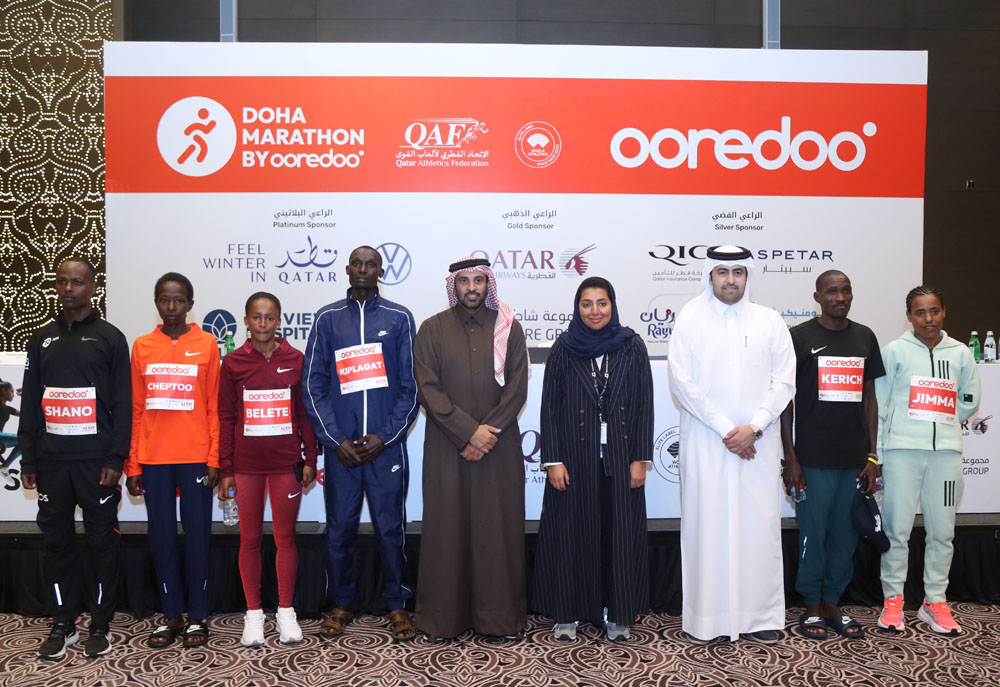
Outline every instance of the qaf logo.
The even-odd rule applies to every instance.
[[[654,468],[659,476],[670,483],[679,484],[679,458],[680,442],[679,427],[674,426],[659,435],[654,444]]]
[[[564,275],[572,277],[580,276],[584,276],[589,268],[589,262],[585,257],[586,254],[596,249],[596,244],[592,244],[580,250],[572,249],[566,250],[560,255],[559,264],[559,268]]]
[[[192,96],[180,100],[171,105],[162,115],[157,130],[157,146],[165,163],[178,173],[192,177],[207,176],[221,169],[230,159],[236,147],[237,137],[235,122],[226,108],[216,101],[203,96]]]
[[[483,134],[490,133],[485,123],[475,119],[467,118],[434,118],[414,121],[408,125],[404,132],[404,139],[406,144],[400,147],[418,150],[439,148],[446,149],[460,148],[464,145],[476,139]]]
[[[386,242],[379,245],[376,249],[383,258],[383,264],[384,274],[380,282],[385,285],[396,285],[404,281],[409,276],[412,269],[412,259],[406,248],[400,244],[392,242]]]
[[[237,329],[237,322],[235,318],[229,311],[222,309],[216,309],[208,313],[205,317],[202,324],[202,328],[215,336],[218,344],[223,344],[227,335],[235,336]]]
[[[519,159],[528,167],[543,168],[549,166],[557,160],[561,152],[561,138],[557,130],[549,123],[542,121],[533,121],[524,125],[518,132],[515,138],[515,151]]]

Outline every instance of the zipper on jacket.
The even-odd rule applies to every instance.
[[[932,451],[936,451],[936,422],[932,422]],[[929,353],[931,365],[931,377],[935,377],[935,367],[934,362],[933,349],[929,349]]]
[[[359,301],[360,321],[360,343],[365,345],[365,330],[364,311],[365,301]],[[367,389],[363,389],[363,427],[362,436],[368,435],[367,428]]]

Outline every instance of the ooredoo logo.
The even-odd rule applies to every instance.
[[[166,164],[179,173],[186,176],[197,177],[207,176],[221,169],[231,158],[236,146],[237,134],[235,122],[226,108],[216,101],[202,96],[191,96],[173,103],[162,115],[157,130],[157,143],[159,151]]]
[[[730,129],[720,132],[713,129],[688,129],[686,133],[673,128],[663,128],[649,136],[637,128],[629,127],[620,130],[611,138],[610,153],[616,163],[627,168],[639,167],[649,159],[662,168],[673,169],[687,163],[688,168],[697,169],[699,150],[703,141],[712,141],[715,160],[725,169],[736,170],[746,167],[752,159],[756,165],[765,170],[773,171],[782,168],[790,159],[797,168],[807,171],[816,170],[828,162],[839,171],[852,171],[861,166],[867,156],[864,138],[851,131],[841,131],[827,140],[817,131],[804,130],[792,135],[791,116],[782,116],[779,130],[764,130],[751,139],[747,133],[738,129]],[[863,124],[862,133],[869,138],[877,133],[877,125],[870,121]],[[662,145],[669,141],[671,145],[665,150]],[[769,143],[768,152],[763,148]]]
[[[925,378],[917,381],[917,386],[949,390],[954,390],[956,384],[952,381],[943,380],[939,381]]]
[[[831,368],[859,368],[863,366],[863,360],[857,359],[846,359],[831,357],[825,361],[824,367]]]
[[[51,399],[76,399],[89,397],[86,390],[67,391],[63,391],[51,390],[49,396]]]
[[[519,159],[528,167],[543,168],[549,166],[557,160],[560,154],[562,145],[559,133],[551,124],[543,121],[533,121],[524,125],[518,132],[515,138],[515,151]]]
[[[253,401],[282,400],[285,398],[285,394],[280,391],[269,391],[271,392],[249,393],[246,400]]]

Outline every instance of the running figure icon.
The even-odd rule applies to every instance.
[[[208,152],[208,146],[207,142],[202,134],[207,135],[215,128],[216,123],[213,119],[206,122],[194,122],[184,129],[184,134],[193,138],[193,141],[184,151],[177,160],[178,165],[184,164],[189,157],[197,150],[198,154],[195,159],[199,163],[203,162]],[[205,121],[209,116],[209,110],[203,107],[198,110],[198,118]]]

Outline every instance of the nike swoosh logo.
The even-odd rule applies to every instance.
[[[815,354],[823,350],[829,346],[824,346],[819,348],[811,349],[811,354]]]
[[[290,499],[294,498],[300,494],[301,494],[301,491],[297,492],[288,494],[288,498]]]
[[[99,499],[99,504],[104,504],[114,496],[110,495],[103,498]]]
[[[279,367],[275,370],[279,373],[282,373],[290,371],[291,371],[295,368],[283,368]]]
[[[382,336],[387,335],[388,332],[385,330],[380,330],[377,335],[377,336],[381,337]]]
[[[206,482],[206,476],[202,476],[198,478],[196,478],[196,483],[203,484],[207,483]]]
[[[95,338],[85,337],[81,337],[81,341],[83,342],[90,341],[97,341],[99,340]]]
[[[201,351],[192,352],[188,351],[185,351],[185,356],[188,357],[199,355],[203,352]]]
[[[397,464],[392,467],[391,472],[395,472],[399,470],[402,466],[398,464]]]

